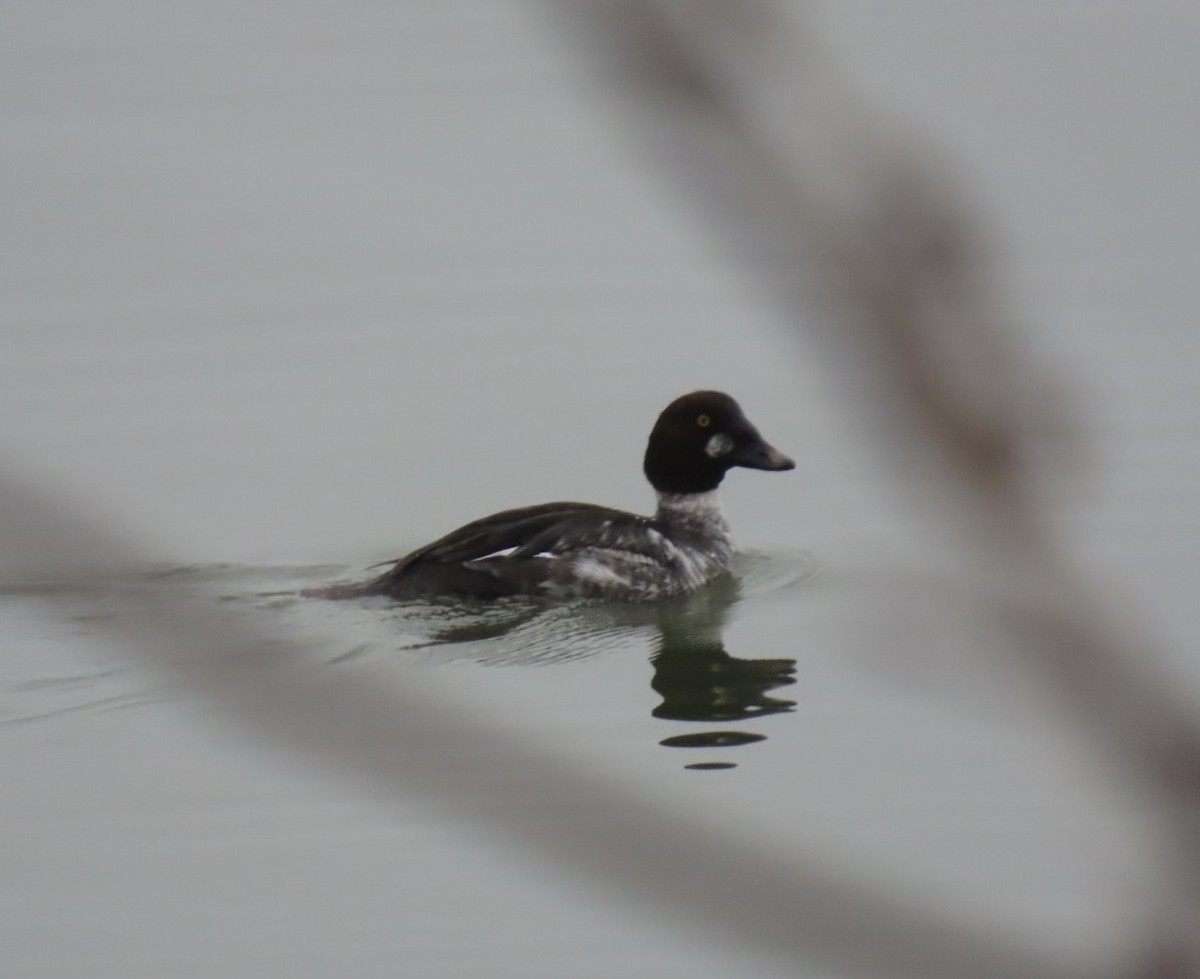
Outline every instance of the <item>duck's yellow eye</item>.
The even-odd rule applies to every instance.
[[[697,417],[697,425],[700,427],[705,428],[709,426],[711,422],[710,416],[702,414]]]

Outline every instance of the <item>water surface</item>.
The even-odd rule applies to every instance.
[[[292,3],[15,5],[3,41],[4,328],[0,361],[0,448],[5,466],[128,542],[151,563],[120,583],[257,631],[316,678],[427,693],[448,724],[482,724],[554,755],[580,778],[611,778],[660,811],[757,846],[782,865],[802,857],[1084,961],[1104,961],[1134,929],[1156,853],[1140,807],[973,614],[977,597],[907,502],[913,494],[855,427],[853,380],[828,373],[805,331],[826,309],[816,293],[803,321],[774,303],[619,126],[610,99],[536,6],[496,1],[344,8]],[[721,921],[671,912],[538,853],[489,821],[487,785],[469,805],[362,784],[333,753],[305,755],[260,736],[115,628],[123,600],[29,572],[21,555],[4,554],[0,606],[0,946],[14,976],[194,976],[795,976],[795,966],[729,936]],[[1029,466],[1059,539],[1121,603],[1140,610],[1148,658],[1163,650],[1181,687],[1200,687],[1195,655],[1200,424],[1195,392],[1197,277],[1196,13],[1189,5],[1045,4],[993,8],[863,1],[816,12],[833,56],[886,117],[941,154],[995,235],[997,277],[1021,346],[1068,390],[1089,452],[1066,463],[1058,432],[1041,431]],[[655,609],[575,605],[478,607],[300,600],[299,589],[346,575],[491,511],[561,498],[644,511],[652,504],[638,467],[656,413],[678,394],[704,386],[730,390],[770,441],[799,461],[795,474],[732,473],[724,500],[743,553],[734,576],[690,600]]]

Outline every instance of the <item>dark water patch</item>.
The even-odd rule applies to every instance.
[[[720,730],[721,731],[700,732],[675,736],[661,740],[659,744],[666,747],[681,748],[714,748],[735,747],[767,740],[765,735],[748,732]]]
[[[665,609],[658,622],[658,633],[651,661],[654,671],[650,684],[663,700],[651,710],[652,716],[664,720],[718,723],[742,721],[768,715],[790,713],[796,702],[772,695],[770,691],[795,683],[796,660],[788,657],[744,658],[730,654],[725,645],[726,626],[733,611],[742,601],[743,579],[732,575],[706,590],[705,600],[677,609]],[[660,740],[661,746],[692,748],[735,747],[764,740],[766,735],[727,730],[688,733]]]
[[[670,644],[663,642],[652,660],[655,671],[650,685],[663,697],[662,702],[651,711],[655,718],[688,721],[734,721],[794,710],[795,701],[769,695],[768,691],[795,683],[795,660],[789,658],[767,659],[743,659],[732,656],[719,644],[676,641]]]

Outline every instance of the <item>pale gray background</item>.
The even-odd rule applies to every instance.
[[[795,475],[735,474],[726,503],[740,540],[770,552],[809,551],[823,566],[896,571],[935,560],[885,485],[797,323],[762,295],[754,276],[725,262],[709,228],[627,138],[605,91],[540,4],[502,0],[385,4],[226,2],[152,4],[8,3],[0,36],[3,318],[0,322],[0,447],[4,464],[134,537],[149,556],[175,564],[228,563],[253,588],[263,565],[369,564],[493,509],[563,497],[645,509],[639,457],[652,417],[672,396],[703,385],[732,391],[771,440],[798,459]],[[20,596],[6,599],[0,667],[0,946],[13,976],[532,976],[793,975],[740,949],[706,944],[703,923],[670,924],[419,807],[400,815],[227,734],[181,691],[163,688],[80,621],[58,622]],[[836,65],[896,127],[945,162],[993,234],[1003,298],[1029,352],[1063,374],[1090,444],[1090,468],[1053,505],[1064,539],[1163,643],[1183,681],[1200,685],[1195,655],[1200,427],[1196,390],[1200,262],[1200,8],[1188,2],[840,2],[802,6]],[[643,648],[548,670],[489,670],[427,656],[411,666],[473,708],[576,753],[581,768],[615,769],[668,803],[787,849],[805,847],[1078,956],[1121,946],[1148,852],[1137,820],[1064,738],[1050,751],[1035,740],[1045,718],[976,715],[843,656],[835,638],[854,601],[818,590],[806,612],[769,595],[725,635],[731,653],[799,656],[799,706],[734,773],[697,776],[654,742],[672,732],[653,720]],[[331,655],[361,643],[375,651],[366,667],[397,683],[387,625],[293,610],[268,619],[278,629],[327,636]]]

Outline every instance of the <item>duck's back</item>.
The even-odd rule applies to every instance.
[[[398,559],[377,578],[361,584],[328,588],[320,592],[321,597],[342,598],[381,595],[402,599],[455,596],[489,599],[513,596],[601,598],[622,601],[656,600],[689,590],[718,573],[727,565],[729,552],[722,542],[677,540],[650,518],[592,504],[560,502],[504,511],[473,522]]]
[[[472,522],[396,560],[382,575],[360,587],[356,594],[382,594],[404,599],[448,594],[488,599],[513,595],[541,595],[568,594],[569,558],[589,552],[634,544],[644,535],[651,521],[627,512],[586,503],[556,502],[508,510]]]

